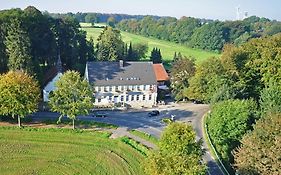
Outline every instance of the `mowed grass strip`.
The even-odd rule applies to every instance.
[[[213,52],[204,51],[204,50],[195,49],[179,44],[163,40],[156,39],[154,38],[146,37],[134,34],[122,31],[121,33],[123,41],[129,44],[130,42],[135,43],[147,43],[149,48],[147,56],[148,58],[150,55],[150,53],[154,47],[160,48],[163,59],[168,62],[172,60],[175,52],[179,52],[183,55],[192,57],[196,59],[197,63],[199,63],[205,59],[209,58],[210,57],[218,57],[221,55],[220,54]],[[93,37],[93,38],[96,44],[96,42],[98,37],[103,29],[101,28],[83,28],[81,29],[87,32],[87,38]]]
[[[141,166],[144,156],[140,153],[118,139],[114,140],[108,138],[108,133],[100,132],[82,132],[72,131],[68,129],[25,129],[20,129],[9,127],[0,127],[0,175],[10,174],[20,175],[39,174],[80,174],[111,175],[144,174]]]
[[[159,141],[157,138],[151,135],[141,131],[137,130],[130,130],[129,132],[134,135],[146,140],[156,145],[158,145]]]

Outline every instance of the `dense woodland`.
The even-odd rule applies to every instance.
[[[41,85],[44,83],[44,76],[57,62],[59,55],[65,70],[78,70],[83,76],[86,62],[95,60],[102,61],[117,61],[121,59],[128,61],[137,61],[145,57],[148,50],[147,44],[141,43],[131,43],[128,45],[123,42],[121,36],[120,31],[111,27],[106,27],[100,35],[96,44],[94,44],[93,39],[86,40],[86,32],[80,29],[79,21],[72,16],[67,14],[61,15],[50,14],[55,17],[51,17],[49,13],[42,13],[34,7],[30,6],[23,10],[19,9],[4,10],[0,12],[0,73],[6,72],[9,70],[26,70],[29,74],[34,75]],[[160,50],[153,50],[153,56],[150,60],[158,59],[157,63],[162,61]]]
[[[230,171],[233,171],[231,164],[243,174],[275,174],[280,174],[280,170],[275,167],[281,167],[281,162],[276,160],[275,155],[265,150],[268,148],[277,149],[281,146],[280,142],[281,134],[280,130],[268,127],[264,130],[262,134],[252,129],[261,127],[267,125],[263,122],[271,122],[275,128],[279,128],[276,123],[280,123],[281,102],[280,98],[281,92],[281,34],[277,34],[273,36],[253,39],[239,46],[231,45],[225,45],[222,54],[221,58],[210,58],[195,66],[194,59],[184,57],[180,55],[175,55],[175,60],[173,64],[171,75],[171,86],[173,90],[174,97],[179,100],[186,98],[188,99],[211,104],[211,112],[207,121],[209,134],[215,147],[223,161]],[[249,144],[253,144],[257,141],[259,148],[263,151],[259,152],[254,148],[249,147]],[[242,164],[248,160],[247,154],[255,155],[251,160],[251,164]],[[263,135],[269,135],[274,142],[267,142]],[[253,127],[258,120],[259,126]],[[267,162],[265,165],[258,162]]]
[[[273,35],[277,33],[281,32],[281,22],[276,21],[272,21],[266,18],[261,18],[254,16],[238,21],[216,21],[201,19],[189,17],[183,17],[179,19],[171,17],[162,17],[158,19],[150,16],[147,16],[141,19],[128,19],[120,21],[116,26],[121,30],[145,36],[148,36],[183,44],[196,48],[220,52],[222,50],[224,43],[231,43],[237,45],[239,45],[248,41],[252,38],[257,38],[262,36]]]
[[[65,69],[74,69],[83,72],[85,67],[84,66],[87,60],[91,60],[93,57],[93,45],[86,40],[86,32],[79,30],[80,25],[76,20],[70,17],[59,18],[55,19],[47,15],[43,15],[40,11],[35,8],[30,6],[23,10],[19,9],[4,10],[0,12],[0,72],[5,72],[8,70],[13,70],[20,69],[25,70],[36,77],[42,84],[44,74],[55,64],[60,54]]]
[[[111,21],[112,21],[115,23],[117,23],[123,20],[128,19],[142,19],[146,16],[144,15],[135,15],[119,14],[115,14],[97,13],[90,13],[92,12],[84,13],[80,12],[76,13],[75,14],[70,12],[65,14],[43,12],[43,13],[53,17],[54,18],[70,17],[75,18],[78,22],[93,23],[107,23]],[[151,16],[155,19],[159,19],[161,17],[157,16]]]

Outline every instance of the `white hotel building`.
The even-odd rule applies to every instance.
[[[118,104],[124,106],[129,106],[133,108],[146,107],[151,107],[156,104],[157,94],[157,82],[153,67],[153,62],[126,62],[120,61],[118,62],[87,62],[85,72],[85,77],[93,87],[95,102],[95,107],[106,107],[113,106]]]

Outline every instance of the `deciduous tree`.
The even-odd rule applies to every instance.
[[[66,116],[72,120],[73,124],[73,130],[75,127],[75,121],[77,116],[80,115],[86,115],[93,106],[93,102],[92,97],[93,97],[93,93],[89,84],[86,80],[84,80],[81,78],[79,73],[74,71],[66,71],[68,72],[64,73],[56,83],[56,90],[54,90],[52,96],[51,94],[49,104],[50,106],[52,111],[61,113],[61,115],[59,119],[60,122],[61,117]]]
[[[21,126],[20,119],[25,117],[27,115],[37,111],[38,104],[40,96],[40,91],[38,83],[30,76],[28,74],[21,71],[11,71],[7,73],[0,76],[0,115],[11,115],[13,118],[16,117],[18,118],[18,124],[20,128]]]
[[[277,175],[281,174],[281,140],[281,113],[277,114],[272,114],[265,117],[259,120],[254,127],[254,130],[250,133],[246,134],[243,138],[241,142],[241,147],[237,149],[234,153],[235,161],[234,165],[240,175]]]
[[[206,174],[206,166],[202,162],[202,157],[204,153],[202,149],[202,142],[201,140],[197,142],[195,139],[195,133],[190,125],[176,122],[169,125],[164,131],[161,137],[159,145],[159,150],[152,152],[146,160],[145,169],[148,174],[155,175],[169,175],[173,174],[174,175],[191,174],[202,175]]]
[[[256,113],[257,106],[253,100],[226,100],[228,101],[219,102],[212,106],[212,111],[209,117],[207,122],[208,126],[208,130],[211,139],[217,151],[224,161],[229,162],[233,162],[233,157],[231,153],[232,150],[239,146],[241,140],[244,134],[251,129],[252,129],[252,125],[257,118]]]
[[[180,100],[186,97],[184,93],[184,92],[189,86],[189,79],[194,76],[195,72],[195,60],[191,58],[185,58],[179,59],[175,62],[174,63],[171,72],[171,82],[172,92],[175,97],[176,100]]]

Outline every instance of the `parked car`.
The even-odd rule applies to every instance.
[[[148,113],[149,118],[150,117],[153,116],[157,116],[161,113],[157,110],[154,110]]]
[[[107,117],[107,114],[105,113],[95,113],[91,116],[96,117]]]

